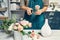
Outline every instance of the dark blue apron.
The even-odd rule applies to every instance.
[[[43,13],[40,15],[35,15],[35,13],[32,13],[32,15],[28,15],[26,11],[24,17],[24,19],[25,19],[31,22],[32,23],[32,27],[28,29],[41,29],[41,28],[43,25],[45,21],[44,13]],[[35,10],[35,5],[40,5],[40,9],[44,8],[43,7],[43,1],[41,0],[29,0],[29,5],[27,6],[33,9],[34,12]]]

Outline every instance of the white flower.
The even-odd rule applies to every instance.
[[[35,7],[36,10],[39,10],[40,8],[39,4],[38,6],[37,4]]]
[[[15,23],[15,25],[21,25],[19,23]]]
[[[13,23],[9,26],[8,30],[11,31],[13,30],[14,23]]]
[[[32,27],[32,23],[28,23],[28,26],[31,27]]]

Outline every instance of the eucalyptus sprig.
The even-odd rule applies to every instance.
[[[1,24],[0,28],[3,30],[7,33],[8,33],[8,29],[11,24],[17,22],[15,20],[11,19],[4,19],[6,20],[2,20],[2,24]]]

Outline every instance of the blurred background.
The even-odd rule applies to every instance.
[[[4,20],[6,18],[13,19],[17,21],[20,21],[22,17],[23,18],[24,17],[24,13],[25,11],[21,9],[20,8],[20,0],[0,0],[0,24],[1,26],[2,20]],[[60,0],[49,0],[49,5],[47,10],[45,10],[47,11],[43,13],[45,13],[45,18],[48,18],[50,27],[53,29],[60,29]]]

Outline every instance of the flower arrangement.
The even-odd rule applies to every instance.
[[[38,33],[36,33],[33,31],[31,32],[30,30],[27,34],[24,30],[24,28],[28,28],[32,27],[32,23],[28,22],[30,21],[23,20],[17,23],[13,23],[9,26],[8,30],[12,31],[13,30],[17,31],[23,34],[24,35],[26,35],[30,37],[31,38],[33,39],[31,40],[39,40],[40,39],[40,35],[38,31]]]
[[[34,40],[34,38],[39,39],[40,36],[39,33],[35,33],[34,31],[31,32],[30,30],[27,34],[24,30],[24,28],[31,28],[32,27],[32,23],[28,22],[30,21],[25,20],[21,20],[21,21],[17,23],[13,20],[6,20],[8,19],[4,20],[2,26],[3,28],[1,29],[6,29],[8,33],[8,31],[13,31],[14,31],[14,30],[19,32],[23,34],[23,35],[27,35]]]
[[[25,34],[24,30],[23,32],[24,28],[28,28],[32,27],[32,23],[28,22],[30,21],[23,20],[17,23],[13,23],[9,26],[8,30],[11,31],[13,30],[21,32],[23,34]]]

